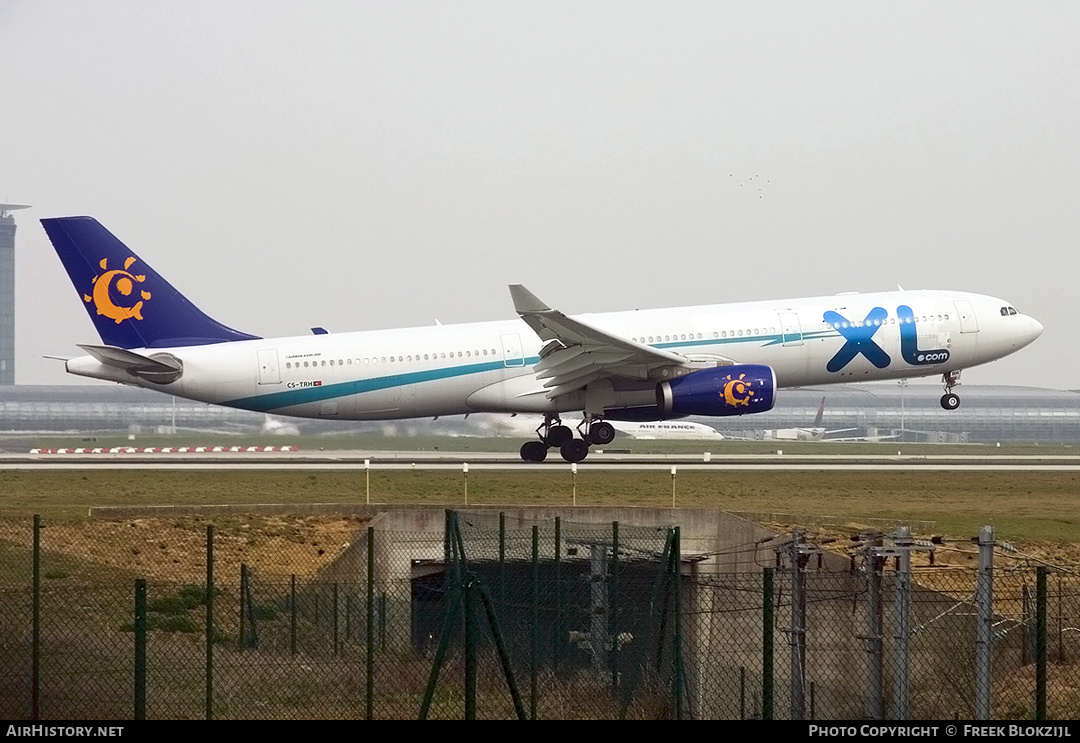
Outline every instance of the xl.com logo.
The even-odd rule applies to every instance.
[[[889,313],[883,308],[875,306],[862,321],[851,322],[837,312],[829,311],[824,313],[823,319],[843,336],[846,342],[825,366],[830,373],[840,371],[860,354],[880,370],[891,365],[891,356],[872,338],[885,323]],[[897,320],[899,324],[901,357],[909,365],[935,365],[947,362],[951,356],[948,349],[919,350],[918,345],[918,335],[914,313],[909,306],[903,305],[897,307]]]
[[[902,305],[897,308],[898,321],[900,325],[900,334],[901,356],[908,363],[912,365],[929,365],[946,363],[950,357],[950,353],[947,349],[919,350],[917,342],[917,330],[914,314],[910,307]]]

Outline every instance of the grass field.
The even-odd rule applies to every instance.
[[[0,437],[0,449],[12,452],[25,452],[32,448],[52,449],[57,448],[134,446],[138,447],[217,446],[295,446],[306,452],[325,450],[378,451],[517,452],[524,439],[516,437],[385,436],[346,433],[303,437],[287,437],[270,435],[232,436],[223,434],[187,432],[175,435],[141,434],[133,437],[110,435]],[[1045,445],[1029,444],[927,444],[890,441],[876,442],[847,442],[745,441],[645,440],[619,436],[608,448],[631,451],[636,454],[677,454],[700,455],[704,450],[719,454],[774,454],[778,448],[789,454],[895,455],[898,450],[907,455],[953,455],[968,456],[991,455],[1065,455],[1080,456],[1080,447],[1064,444]]]
[[[684,471],[676,476],[676,502],[679,507],[778,513],[807,517],[833,516],[856,524],[868,518],[935,521],[938,532],[957,539],[968,539],[984,524],[994,525],[1001,540],[1076,546],[1080,560],[1080,472],[929,472],[916,469],[910,472],[735,472]],[[365,482],[363,472],[303,471],[122,471],[93,469],[84,471],[0,471],[0,517],[27,518],[36,513],[53,520],[84,520],[90,506],[351,503],[365,502]],[[486,471],[474,468],[468,480],[469,505],[572,505],[572,475],[562,467],[548,471]],[[672,476],[667,471],[647,472],[591,471],[583,467],[575,480],[578,506],[671,506]],[[382,504],[465,505],[462,473],[374,470],[371,474],[371,501]]]

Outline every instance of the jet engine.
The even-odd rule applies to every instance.
[[[768,411],[774,406],[776,386],[775,372],[770,366],[746,364],[720,367],[701,370],[657,384],[656,399],[658,411],[665,417],[676,417],[692,415],[711,416],[730,416]]]

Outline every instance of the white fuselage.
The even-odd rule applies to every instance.
[[[305,417],[374,420],[489,412],[561,413],[583,409],[583,393],[550,398],[532,368],[538,361],[542,342],[523,320],[516,320],[240,341],[177,348],[131,349],[147,355],[168,353],[183,362],[183,375],[173,383],[154,384],[87,356],[67,361],[71,373],[136,385],[195,400],[258,411]],[[576,318],[611,334],[699,360],[763,364],[774,368],[778,387],[937,375],[997,360],[1031,343],[1043,330],[1036,320],[1020,313],[1006,314],[1007,302],[987,296],[947,291],[905,291],[581,315]],[[652,399],[654,382],[629,383],[618,392],[620,405],[645,405]],[[908,353],[902,353],[900,307],[909,307],[916,321],[908,329]],[[917,335],[918,361],[911,355],[912,337]]]

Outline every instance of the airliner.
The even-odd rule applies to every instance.
[[[817,441],[824,440],[826,435],[830,433],[839,433],[853,431],[853,428],[827,430],[823,425],[823,420],[825,404],[825,398],[823,397],[817,411],[814,422],[812,427],[804,428],[773,429],[764,431],[762,438],[766,440],[791,441]]]
[[[669,440],[673,439],[684,440],[724,440],[724,436],[714,428],[705,424],[681,420],[671,421],[639,422],[620,421],[614,424],[617,431],[638,440]]]
[[[724,440],[724,436],[714,428],[708,425],[687,420],[661,420],[659,421],[616,421],[613,425],[617,433],[633,439],[645,440],[670,439],[693,440]],[[490,427],[497,431],[497,435],[506,437],[525,435],[534,431],[539,416],[505,416],[494,416]],[[573,424],[568,421],[567,425]]]
[[[536,440],[524,442],[519,453],[524,461],[541,462],[554,447],[567,462],[584,461],[591,446],[609,444],[615,436],[613,421],[649,421],[751,414],[772,409],[779,389],[786,387],[941,375],[944,390],[940,405],[953,410],[961,403],[955,391],[962,369],[1000,359],[1032,343],[1043,331],[1041,323],[998,298],[955,291],[898,291],[568,316],[550,307],[521,284],[508,287],[518,319],[500,321],[333,334],[314,327],[311,335],[266,339],[227,327],[205,314],[92,217],[76,216],[40,220],[100,337],[100,344],[80,344],[86,355],[64,360],[68,373],[148,388],[198,401],[278,415],[345,420],[382,420],[489,412],[542,414]],[[567,412],[583,417],[575,431],[560,419]]]

